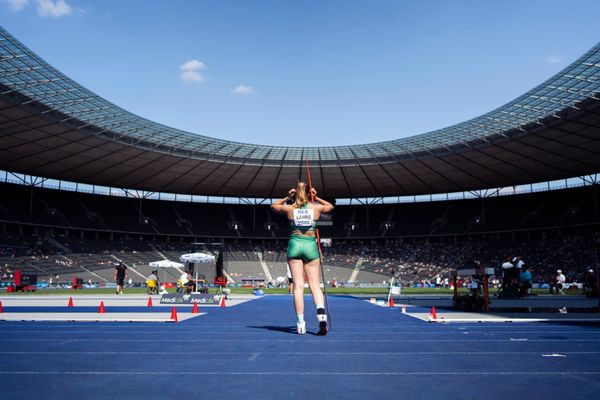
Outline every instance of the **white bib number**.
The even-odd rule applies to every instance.
[[[314,219],[314,209],[293,209],[293,215],[294,225],[300,227],[309,227],[313,225]]]

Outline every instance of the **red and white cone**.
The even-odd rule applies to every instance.
[[[432,306],[431,313],[429,315],[429,320],[430,322],[434,322],[437,321],[437,316],[436,311],[434,306]]]

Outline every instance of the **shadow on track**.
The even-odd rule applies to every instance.
[[[288,333],[296,335],[297,334],[295,326],[246,326],[249,328],[260,329],[264,329],[266,330],[279,332]],[[316,333],[307,331],[306,334],[309,335],[316,335]]]

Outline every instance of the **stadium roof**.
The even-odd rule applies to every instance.
[[[325,197],[367,197],[426,194],[495,188],[600,173],[600,43],[562,71],[518,98],[488,113],[462,123],[420,135],[383,142],[362,145],[323,147],[282,147],[233,142],[186,132],[150,121],[122,109],[88,90],[52,67],[0,27],[0,170],[97,185],[155,191],[207,195],[253,197],[282,197],[298,178],[306,179],[305,160],[310,162],[313,183]]]

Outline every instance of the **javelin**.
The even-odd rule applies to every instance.
[[[315,229],[318,248],[320,265],[321,272],[323,283],[324,289],[324,293],[325,305],[328,318],[329,330],[332,330],[331,315],[329,311],[328,300],[326,288],[326,281],[323,266],[323,260],[321,248],[320,243],[320,237],[319,232],[317,226]],[[311,203],[314,204],[315,198],[313,191],[310,170],[308,162],[308,159],[306,159],[306,165],[308,177],[310,191],[311,197]]]

